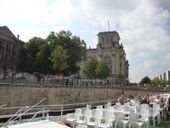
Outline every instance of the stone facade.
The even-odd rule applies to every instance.
[[[94,59],[101,60],[105,61],[108,65],[110,69],[110,76],[107,78],[110,80],[115,81],[117,76],[120,74],[124,76],[124,81],[127,81],[128,79],[129,73],[128,75],[129,66],[128,61],[126,58],[126,54],[122,44],[119,43],[120,38],[118,32],[114,31],[110,31],[106,32],[102,32],[98,33],[98,41],[97,48],[95,49],[88,49],[87,54],[86,61],[89,59]],[[80,76],[84,78],[82,70],[83,66],[85,63],[85,61],[81,63],[81,67]]]
[[[24,43],[23,41],[19,40],[19,34],[17,38],[15,36],[10,30],[7,26],[1,26],[0,29],[0,72],[5,71],[5,72],[8,71],[15,71],[16,69],[17,55],[18,57],[19,50]]]

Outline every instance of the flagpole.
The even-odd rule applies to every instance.
[[[110,24],[108,19],[108,31],[110,31]]]

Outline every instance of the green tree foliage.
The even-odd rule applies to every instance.
[[[27,71],[31,73],[36,72],[40,72],[40,68],[39,70],[40,65],[36,65],[38,64],[37,59],[37,57],[36,59],[38,53],[40,50],[43,44],[44,45],[46,43],[45,40],[39,37],[34,37],[28,41],[29,42],[25,44],[25,46],[27,53]]]
[[[97,63],[96,70],[96,77],[100,79],[106,79],[109,75],[110,70],[109,69],[108,64],[107,66],[106,62],[102,61],[98,61]]]
[[[51,72],[53,71],[52,68],[52,64],[49,58],[49,57],[51,54],[50,45],[46,44],[48,43],[43,43],[45,44],[41,45],[39,50],[36,54],[36,60],[35,67],[37,70],[39,72],[43,74],[48,74],[46,73]]]
[[[77,66],[77,62],[81,61],[82,57],[84,57],[86,53],[86,46],[85,42],[78,37],[77,36],[73,36],[71,32],[69,31],[62,31],[58,33],[52,32],[48,35],[46,39],[43,39],[39,37],[33,37],[25,44],[24,49],[25,47],[24,51],[22,48],[21,52],[23,59],[21,59],[18,63],[18,67],[20,67],[21,65],[20,71],[24,71],[32,73],[34,72],[38,72],[43,74],[61,72],[65,75],[69,75],[77,73],[80,68],[80,67]],[[62,62],[55,62],[57,61],[53,58],[59,59],[58,56],[65,57],[68,59],[63,59],[65,65],[61,65],[63,66],[67,65],[67,70],[62,69],[55,65]],[[58,52],[55,50],[57,49],[61,50]],[[64,51],[66,51],[66,55]],[[60,69],[56,69],[56,67],[58,68]],[[23,69],[21,68],[24,67]]]
[[[16,64],[17,68],[17,72],[18,71],[24,72],[27,71],[27,62],[26,64],[27,60],[27,52],[24,46],[20,48],[19,53],[17,57],[19,57],[15,60],[17,60]]]
[[[86,53],[86,46],[85,42],[78,37],[77,36],[73,36],[71,32],[69,31],[61,31],[58,33],[51,32],[48,36],[46,40],[51,44],[52,48],[53,51],[55,47],[59,45],[63,47],[63,48],[67,50],[67,52],[69,55],[68,59],[67,60],[68,66],[68,70],[66,70],[65,69],[64,74],[69,75],[77,73],[80,68],[80,67],[77,66],[77,62],[80,61],[81,61],[82,57],[84,57]]]
[[[170,86],[170,79],[169,81],[165,80],[160,80],[159,78],[155,78],[150,82],[154,85],[157,86],[161,85],[165,85],[169,84]]]
[[[56,45],[58,41],[56,40],[58,40],[56,36],[55,32],[52,32],[47,36],[46,41],[46,42],[52,46],[55,46]]]
[[[151,82],[151,79],[147,76],[145,76],[140,82],[141,85],[148,84],[152,83]]]
[[[68,71],[64,74],[67,74],[68,75],[77,73],[80,68],[80,67],[77,66],[77,62],[81,60],[83,56],[85,56],[86,51],[86,47],[85,42],[78,37],[76,36],[72,36],[72,33],[69,31],[62,31],[59,33],[55,35],[57,35],[57,39],[58,39],[57,45],[61,45],[63,48],[67,49],[67,51],[69,55],[68,62],[67,60],[68,64]]]
[[[121,84],[119,83],[123,83],[125,78],[123,74],[119,72],[118,76],[117,74],[116,77],[116,83]]]
[[[67,60],[69,56],[68,57],[67,50],[65,49],[61,46],[57,46],[51,54],[51,59],[50,57],[52,64],[53,62],[53,67],[56,71],[56,73],[63,73],[64,70],[67,70],[68,66]]]
[[[103,61],[98,61],[94,59],[89,59],[91,60],[87,61],[88,62],[84,65],[83,72],[86,76],[87,78],[91,78],[96,79],[96,78],[103,79],[107,78],[109,75],[109,68],[107,64]]]
[[[156,86],[161,84],[161,82],[158,78],[154,78],[151,82],[153,85],[157,85]]]
[[[87,61],[83,68],[83,72],[86,76],[88,78],[93,79],[91,78],[95,79],[96,77],[96,73],[97,61],[95,59],[91,59]]]

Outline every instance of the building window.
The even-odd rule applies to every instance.
[[[110,38],[106,37],[106,42],[109,43],[109,39]]]
[[[108,64],[112,64],[112,60],[111,57],[107,56],[104,58],[104,61]]]
[[[102,42],[104,42],[104,37],[102,37]]]
[[[113,37],[111,35],[110,37],[110,43],[114,42],[113,41]]]

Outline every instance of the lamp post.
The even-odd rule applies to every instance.
[[[124,79],[124,82],[122,79],[122,95],[124,95],[125,89],[125,84],[126,86],[129,80],[128,78],[126,79]]]
[[[124,95],[124,84],[122,82],[122,95]]]

